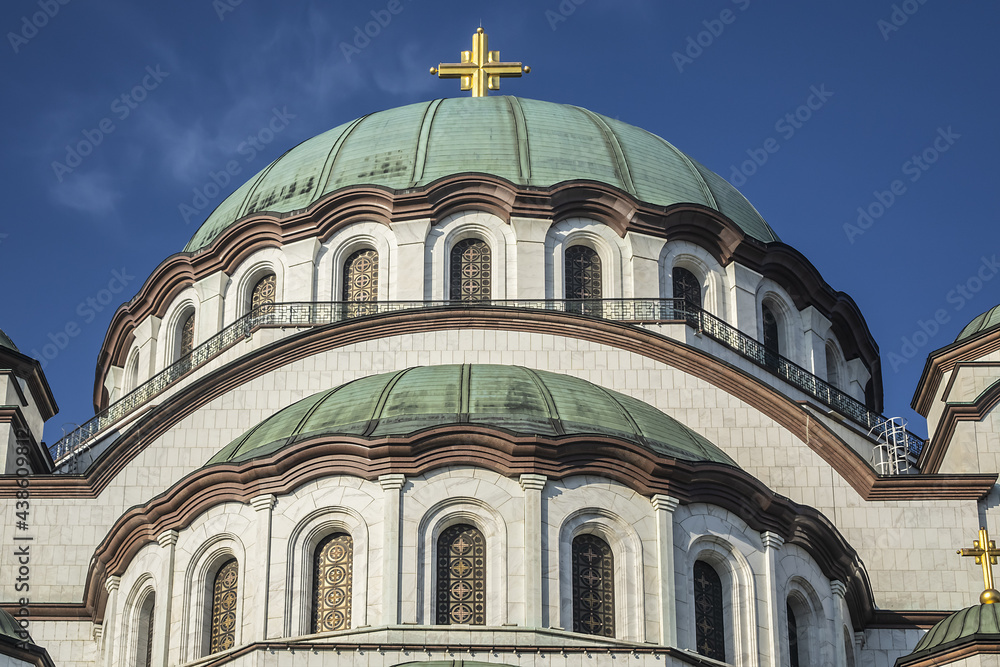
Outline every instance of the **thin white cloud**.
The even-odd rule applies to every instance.
[[[118,203],[123,197],[123,193],[116,187],[113,179],[105,172],[89,172],[91,173],[70,174],[60,183],[54,184],[49,190],[49,198],[53,203],[97,217],[105,218],[116,213]]]

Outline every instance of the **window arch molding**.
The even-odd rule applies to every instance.
[[[284,293],[285,278],[287,271],[284,254],[281,248],[269,247],[257,251],[232,272],[225,290],[224,322],[228,324],[249,313],[253,289],[261,278],[270,273],[275,274],[275,302],[281,302],[289,296]],[[303,300],[312,300],[311,291],[309,295],[300,295]]]
[[[757,295],[756,303],[757,307],[757,333],[758,341],[764,342],[764,326],[763,309],[766,305],[775,317],[777,323],[779,350],[780,355],[798,364],[803,366],[801,349],[802,331],[801,318],[790,297],[779,287],[771,281],[765,280]]]
[[[825,342],[824,346],[826,366],[826,378],[827,382],[842,391],[846,391],[850,380],[847,376],[847,366],[844,359],[844,355],[835,337],[831,333]]]
[[[828,634],[825,621],[832,616],[827,614],[815,590],[807,580],[800,576],[793,576],[787,581],[784,598],[786,605],[779,605],[779,612],[782,643],[786,659],[790,659],[787,631],[788,625],[786,609],[791,609],[795,616],[798,643],[799,665],[832,664],[835,659],[834,647]]]
[[[187,630],[181,633],[181,655],[186,656],[185,661],[193,661],[209,654],[210,628],[214,583],[217,573],[229,560],[236,559],[238,566],[236,619],[236,644],[241,644],[244,616],[247,573],[247,561],[245,548],[237,535],[231,532],[222,532],[207,539],[196,551],[189,562],[185,575],[183,614]]]
[[[702,300],[701,307],[721,319],[728,321],[730,309],[728,301],[729,295],[729,280],[725,270],[707,250],[690,241],[671,241],[666,244],[661,252],[659,261],[660,273],[659,277],[661,298],[673,298],[673,268],[682,268],[692,273],[699,281],[702,291]]]
[[[340,301],[343,291],[344,268],[347,259],[356,252],[367,249],[373,250],[378,254],[379,270],[377,293],[379,302],[396,299],[396,274],[393,260],[396,256],[397,244],[395,234],[391,228],[381,223],[366,221],[351,224],[339,230],[324,243],[317,258],[317,273],[319,278],[316,291],[318,299],[322,301]]]
[[[564,628],[573,629],[573,594],[572,569],[568,564],[572,562],[572,541],[579,535],[592,534],[607,542],[614,558],[615,614],[615,638],[632,641],[644,641],[645,626],[642,543],[633,526],[618,514],[602,508],[591,507],[579,509],[567,515],[560,526],[558,541],[558,555],[560,618],[559,625]]]
[[[142,380],[140,372],[140,351],[137,347],[132,350],[127,358],[122,379],[122,396],[126,395],[137,388],[141,384]]]
[[[284,616],[285,636],[311,635],[312,594],[315,584],[313,580],[313,561],[316,548],[328,536],[338,533],[346,533],[352,537],[353,544],[351,628],[367,625],[367,598],[369,573],[368,560],[370,537],[367,523],[359,512],[349,507],[333,506],[319,509],[307,515],[297,524],[288,541],[287,561],[289,565],[285,587],[285,612]]]
[[[472,238],[482,239],[489,247],[491,258],[491,299],[500,300],[511,298],[516,294],[516,270],[508,272],[508,257],[516,257],[516,240],[510,225],[494,215],[483,211],[465,211],[449,215],[431,226],[425,244],[425,282],[424,286],[425,300],[449,300],[451,282],[450,278],[451,252],[457,243]]]
[[[118,618],[119,625],[116,630],[115,651],[118,657],[112,662],[119,664],[143,665],[135,659],[140,656],[145,657],[147,648],[149,620],[147,614],[149,610],[148,605],[152,603],[154,617],[156,613],[155,607],[157,586],[155,578],[149,571],[144,569],[130,586],[121,608],[122,612]],[[154,656],[156,650],[162,647],[162,638],[154,636]]]
[[[723,614],[725,623],[727,662],[738,667],[749,667],[756,664],[758,654],[756,630],[757,622],[754,573],[747,554],[762,554],[764,549],[759,539],[737,545],[718,535],[756,535],[746,524],[727,511],[721,516],[710,514],[708,505],[685,507],[689,515],[680,520],[680,528],[693,538],[689,545],[677,545],[684,553],[677,553],[677,562],[682,563],[684,579],[678,582],[678,633],[682,646],[695,651],[695,616],[693,604],[693,572],[695,562],[701,560],[712,566],[719,575],[725,589]]]
[[[565,278],[566,274],[565,255],[567,249],[576,245],[587,246],[596,252],[601,262],[602,299],[624,298],[632,294],[631,279],[626,287],[626,263],[624,257],[631,255],[621,238],[605,223],[585,218],[574,217],[561,220],[550,226],[545,238],[545,299],[567,299],[565,292]]]
[[[194,315],[195,319],[195,325],[194,348],[199,343],[197,334],[198,324],[197,320],[198,304],[194,298],[188,297],[179,301],[165,319],[166,326],[162,329],[165,333],[159,367],[164,368],[174,363],[180,359],[184,324],[189,316]]]
[[[454,525],[469,524],[481,532],[486,542],[486,586],[487,590],[486,625],[492,626],[503,625],[508,622],[508,540],[506,523],[500,513],[483,501],[470,497],[455,497],[440,502],[428,510],[418,526],[417,573],[418,613],[417,624],[434,625],[437,584],[436,559],[439,538],[443,532]]]

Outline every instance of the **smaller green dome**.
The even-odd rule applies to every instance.
[[[990,604],[973,606],[956,612],[934,625],[928,633],[919,641],[910,657],[921,657],[965,643],[980,640],[994,642],[1000,640],[1000,604]]]
[[[15,344],[13,342],[11,338],[0,328],[0,346],[15,351],[19,351]]]
[[[17,642],[27,641],[31,642],[32,640],[30,636],[25,637],[22,633],[25,632],[19,623],[11,614],[0,608],[0,639],[8,639]]]
[[[959,342],[970,338],[979,333],[1000,325],[1000,304],[981,314],[971,321],[959,334],[955,342]]]
[[[689,461],[710,461],[735,466],[735,462],[711,442],[649,404],[572,376],[514,366],[465,364],[416,367],[396,372],[365,377],[307,397],[272,415],[219,451],[207,464],[227,462],[239,463],[268,455],[302,441],[324,435],[345,435],[375,438],[409,435],[428,428],[460,424],[496,427],[516,434],[555,437],[577,435],[611,436],[636,443],[666,457]]]

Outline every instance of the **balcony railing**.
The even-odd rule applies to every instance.
[[[312,327],[407,310],[435,308],[470,310],[493,307],[565,312],[582,316],[637,324],[671,322],[682,322],[741,355],[865,428],[878,433],[888,421],[886,417],[870,410],[862,403],[785,358],[766,348],[758,341],[697,306],[680,299],[604,299],[588,300],[427,301],[287,303],[265,305],[239,319],[61,439],[49,448],[58,466],[89,447],[100,433],[129,415],[187,375],[262,327]],[[918,455],[923,446],[923,440],[907,431],[907,443],[911,452]]]

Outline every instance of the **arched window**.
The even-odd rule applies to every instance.
[[[238,562],[234,559],[230,559],[223,564],[218,571],[214,580],[210,624],[210,644],[209,653],[213,654],[233,647],[236,639],[236,612],[237,604]]]
[[[134,664],[140,667],[152,667],[152,639],[154,627],[155,594],[151,593],[146,596],[140,607],[136,625],[137,635]]]
[[[681,267],[674,267],[672,275],[673,291],[673,299],[681,299],[688,303],[701,307],[702,303],[702,287],[696,276],[690,271]]]
[[[699,654],[724,662],[726,660],[724,614],[723,609],[724,598],[721,578],[712,566],[703,561],[696,561],[693,570],[696,649]]]
[[[361,302],[376,301],[378,297],[378,272],[379,268],[378,253],[372,249],[364,249],[353,253],[346,260],[344,264],[342,300],[348,302]]]
[[[195,316],[195,312],[193,309],[183,320],[179,330],[179,343],[177,355],[178,359],[182,358],[187,355],[193,350],[194,346]]]
[[[255,285],[251,293],[250,308],[252,312],[258,315],[265,315],[273,312],[273,304],[275,303],[276,287],[276,276],[272,273],[268,273],[259,279]]]
[[[762,305],[762,315],[763,345],[765,349],[764,361],[767,366],[774,367],[778,366],[778,358],[781,353],[779,337],[779,326],[778,321],[771,308],[767,305]]]
[[[314,588],[312,618],[312,631],[316,633],[351,628],[353,545],[352,537],[344,533],[336,533],[327,537],[319,543],[314,554],[313,584]]]
[[[602,299],[602,274],[601,261],[597,252],[588,246],[576,245],[567,248],[565,254],[565,299]]]
[[[486,599],[486,563],[485,540],[479,529],[467,524],[457,524],[446,529],[438,539],[437,552],[437,587],[436,622],[441,625],[458,624],[486,625],[485,605]]]
[[[613,555],[609,545],[601,538],[590,534],[576,536],[572,544],[573,618],[573,631],[609,637],[615,636],[615,619],[614,564]]]
[[[825,348],[826,363],[827,369],[827,379],[828,383],[837,388],[841,388],[840,368],[838,356],[832,345],[828,344]]]
[[[855,667],[856,664],[855,659],[855,649],[851,634],[846,625],[844,628],[844,637],[845,653],[847,661],[847,667]]]
[[[787,631],[787,638],[789,650],[789,661],[790,667],[800,667],[799,642],[798,625],[795,613],[791,605],[786,603]]]
[[[125,382],[125,393],[129,393],[137,388],[139,383],[139,353],[134,353],[128,365]]]
[[[480,239],[470,238],[459,242],[452,248],[450,260],[450,299],[454,301],[474,301],[490,299],[492,294],[492,276],[490,248],[486,242]]]

